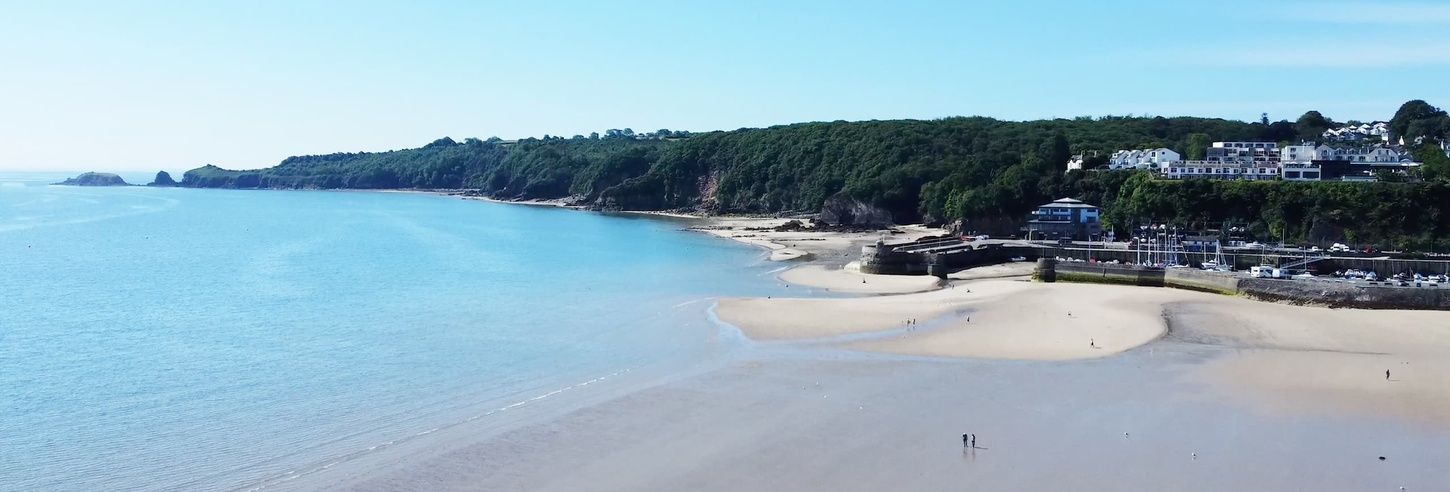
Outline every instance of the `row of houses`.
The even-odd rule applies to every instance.
[[[1388,123],[1383,121],[1360,124],[1356,126],[1352,125],[1326,130],[1322,135],[1325,141],[1344,142],[1359,142],[1374,137],[1383,142],[1390,142],[1390,131]]]
[[[1168,179],[1183,179],[1204,178],[1210,179],[1319,181],[1323,180],[1372,181],[1383,171],[1405,174],[1418,164],[1399,150],[1385,146],[1335,146],[1306,144],[1281,147],[1272,142],[1214,142],[1206,151],[1204,160],[1184,160],[1180,154],[1168,148],[1118,150],[1108,159],[1108,170],[1151,170]],[[1068,166],[1081,168],[1082,159],[1079,155]]]

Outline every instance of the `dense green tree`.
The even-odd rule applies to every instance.
[[[208,165],[185,173],[182,186],[253,188],[403,188],[468,189],[505,199],[568,199],[603,209],[686,210],[733,213],[815,212],[835,196],[878,208],[899,223],[961,221],[973,229],[1014,232],[1035,205],[1066,195],[1102,205],[1107,223],[1125,233],[1135,224],[1166,220],[1186,224],[1219,224],[1227,220],[1249,224],[1253,232],[1269,237],[1305,240],[1336,235],[1393,245],[1445,247],[1450,213],[1443,214],[1450,164],[1436,145],[1424,144],[1414,154],[1424,163],[1421,183],[1164,182],[1147,173],[1063,171],[1071,152],[1095,156],[1087,164],[1100,166],[1115,149],[1168,147],[1200,160],[1212,140],[1294,139],[1303,132],[1295,122],[1249,123],[1219,119],[1104,117],[1014,122],[986,118],[808,123],[697,134],[660,130],[640,139],[629,129],[608,129],[604,138],[488,140],[443,138],[417,149],[291,157],[268,169],[233,172]],[[1438,129],[1433,111],[1409,122]],[[1321,125],[1311,113],[1300,118],[1307,125]]]
[[[1320,112],[1311,110],[1305,113],[1294,123],[1300,139],[1306,141],[1319,141],[1325,131],[1333,127],[1333,122],[1324,117]]]
[[[1208,134],[1200,133],[1189,134],[1185,150],[1182,154],[1186,160],[1202,160],[1206,158],[1207,149],[1211,146],[1211,138]]]
[[[1447,113],[1422,100],[1413,100],[1405,103],[1398,109],[1389,123],[1391,138],[1396,139],[1403,137],[1407,142],[1417,137],[1424,136],[1424,134],[1411,134],[1411,125],[1422,120],[1444,118]]]

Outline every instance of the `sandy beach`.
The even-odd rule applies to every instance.
[[[865,275],[851,268],[852,250],[875,234],[744,231],[761,225],[761,219],[737,219],[707,232],[767,249],[771,259],[801,262],[779,276],[783,282],[829,290],[852,297],[720,299],[713,314],[746,338],[721,366],[671,378],[506,428],[458,428],[447,435],[280,485],[283,489],[392,490],[1075,490],[1435,490],[1450,481],[1450,315],[1441,312],[1357,311],[1273,304],[1220,295],[1161,288],[1030,282],[1028,264],[1010,264],[958,272],[946,279]],[[962,433],[977,434],[977,448],[963,448]]]

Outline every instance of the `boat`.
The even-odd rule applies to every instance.
[[[1201,263],[1202,269],[1208,271],[1228,272],[1232,270],[1231,266],[1227,264],[1222,253],[1222,246],[1221,242],[1216,241],[1214,246],[1215,250],[1215,254],[1213,259],[1207,259]]]

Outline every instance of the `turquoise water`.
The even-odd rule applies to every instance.
[[[680,230],[681,223],[399,193],[44,187],[61,176],[0,175],[0,490],[115,490],[226,489],[241,487],[466,419],[494,419],[492,410],[542,395],[568,399],[556,391],[607,375],[625,377],[719,358],[735,344],[707,319],[710,296],[781,294],[759,250]]]

